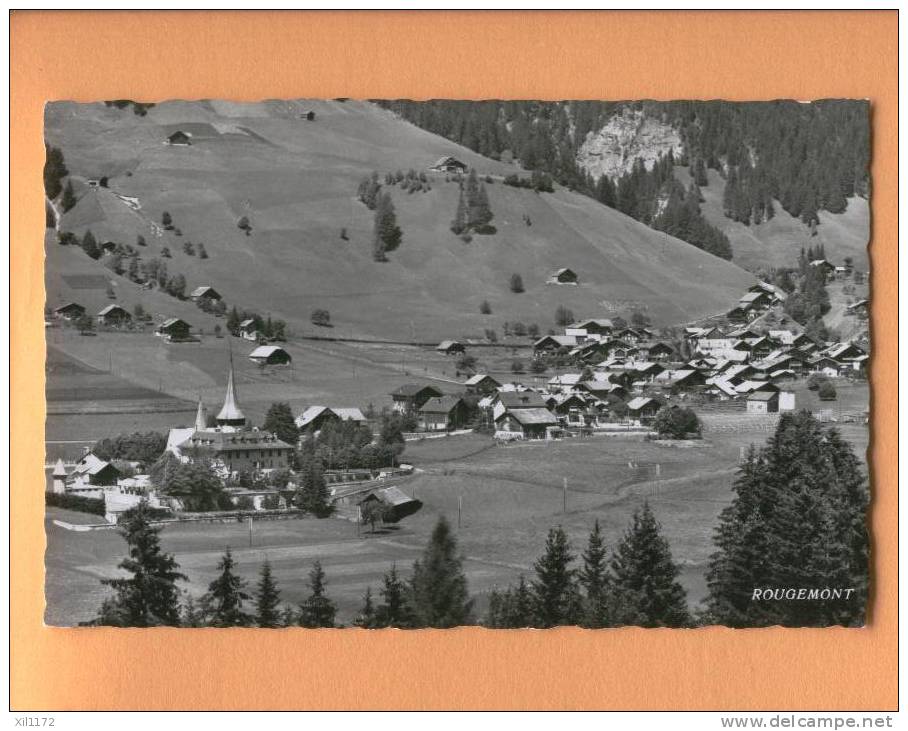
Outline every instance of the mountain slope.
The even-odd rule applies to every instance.
[[[308,324],[309,314],[316,307],[330,310],[335,334],[420,339],[481,335],[485,327],[500,330],[504,321],[536,322],[545,330],[554,326],[554,310],[562,303],[580,317],[626,315],[632,308],[644,308],[657,323],[682,322],[726,309],[753,279],[742,269],[647,227],[588,198],[560,188],[550,195],[504,186],[499,178],[518,169],[486,158],[414,126],[370,103],[349,101],[276,101],[253,104],[222,102],[169,102],[153,107],[145,117],[99,104],[54,103],[46,107],[47,142],[62,148],[80,201],[61,221],[61,228],[133,245],[140,233],[149,242],[141,257],[159,256],[163,246],[169,247],[168,272],[185,274],[189,287],[211,284],[232,304],[286,319],[294,333],[323,331]],[[465,243],[448,231],[458,198],[458,183],[430,173],[431,191],[408,194],[399,187],[390,187],[404,239],[385,265],[371,261],[372,212],[354,198],[359,180],[372,171],[423,170],[448,153],[496,179],[487,186],[498,233]],[[81,254],[49,242],[47,265],[48,303],[74,299],[92,307],[105,301],[103,288],[83,286],[92,279],[73,280],[72,271],[101,274],[117,282],[118,301],[128,307],[139,300],[158,317],[181,315],[197,325],[210,320],[190,304],[143,290]],[[577,288],[545,285],[546,278],[560,266],[577,270],[581,283]],[[166,146],[164,139],[178,128],[192,135],[191,146]],[[182,253],[186,240],[204,244],[210,258],[204,260]],[[162,212],[169,211],[182,236],[160,230]],[[515,295],[507,288],[511,273],[520,273],[527,291]],[[241,216],[249,217],[253,232],[247,236],[235,226]],[[87,187],[86,180],[108,176],[109,188]],[[482,300],[490,302],[493,315],[479,315]],[[302,118],[307,111],[316,112],[314,122]]]

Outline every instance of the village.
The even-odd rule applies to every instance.
[[[531,343],[533,381],[527,386],[523,365],[513,364],[509,378],[475,371],[476,358],[469,356],[470,342],[443,340],[433,350],[458,362],[457,373],[470,374],[462,383],[418,382],[403,384],[387,395],[390,402],[382,411],[398,416],[404,443],[477,432],[499,444],[581,438],[695,439],[701,436],[700,420],[695,417],[687,432],[672,428],[671,414],[678,411],[738,414],[744,419],[770,416],[799,408],[794,386],[803,382],[824,401],[836,400],[835,383],[866,380],[867,342],[817,342],[790,318],[778,317],[788,295],[776,286],[758,280],[724,316],[696,325],[658,331],[641,324],[629,325],[622,319],[594,318],[568,323],[561,334],[544,335]],[[224,403],[213,421],[200,399],[194,424],[170,428],[164,452],[184,463],[198,461],[213,465],[227,486],[242,473],[251,476],[244,485],[225,488],[238,516],[293,512],[294,454],[307,440],[316,439],[327,424],[346,423],[365,430],[377,443],[382,422],[373,405],[338,403],[308,406],[293,416],[298,438],[293,444],[249,423],[240,407],[234,381],[232,344]],[[145,500],[177,521],[188,512],[180,499],[156,488],[147,474],[150,464],[130,462],[127,475],[86,448],[78,461],[66,465],[61,457],[52,465],[51,493],[97,501],[105,520],[114,525],[123,512]],[[378,500],[388,508],[384,518],[391,521],[420,507],[411,497],[387,482],[412,473],[412,465],[396,462],[393,454],[387,465],[374,461],[367,468],[329,465],[326,472],[332,502],[354,508],[338,511],[350,520],[363,521],[361,505]],[[52,310],[53,319],[90,335],[95,326],[114,332],[133,327],[132,315],[120,305],[108,305],[90,319],[82,305],[71,301]],[[290,366],[293,359],[286,349],[263,336],[252,318],[239,322],[235,337],[251,343],[245,357],[260,367],[278,369]],[[181,318],[164,317],[153,334],[172,344],[193,342],[192,326]],[[222,298],[210,285],[193,290],[190,298],[204,308]],[[853,274],[822,259],[810,263],[830,278],[847,278]],[[577,284],[577,275],[569,268],[553,273],[551,284]],[[866,319],[867,300],[860,300],[847,306],[855,319]],[[270,476],[278,474],[280,484],[270,484]]]

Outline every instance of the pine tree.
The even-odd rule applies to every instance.
[[[395,208],[390,194],[386,192],[379,195],[374,220],[374,241],[380,241],[381,245],[374,244],[374,253],[376,257],[380,248],[382,254],[397,249],[402,239],[402,233],[397,223]],[[382,261],[377,257],[376,261]]]
[[[412,604],[416,619],[420,626],[443,628],[454,627],[469,623],[473,602],[469,598],[467,583],[462,566],[462,558],[458,553],[456,540],[445,517],[441,516],[436,524],[422,558],[414,563],[411,582]]]
[[[266,414],[263,429],[274,434],[280,439],[290,445],[296,445],[299,438],[299,430],[296,425],[292,410],[289,404],[285,402],[276,402],[271,404]]]
[[[176,626],[180,624],[179,590],[176,585],[176,581],[186,581],[186,577],[178,571],[179,566],[172,555],[161,551],[159,536],[161,528],[150,525],[151,516],[147,504],[143,502],[122,514],[119,534],[127,541],[129,555],[117,566],[133,575],[129,578],[102,579],[101,583],[114,589],[115,595],[103,603],[98,620],[98,624],[128,627]]]
[[[310,596],[300,605],[299,625],[303,627],[314,628],[334,627],[336,610],[334,603],[326,595],[327,580],[320,562],[316,560],[309,575]]]
[[[258,626],[262,628],[274,628],[282,626],[282,619],[280,609],[280,592],[272,575],[270,563],[266,560],[262,565],[255,599],[256,603],[256,612],[255,619]]]
[[[69,171],[66,167],[62,151],[58,148],[49,145],[45,145],[46,151],[46,159],[44,169],[44,179],[45,193],[50,200],[54,200],[59,196],[63,189],[62,184],[62,179],[67,176]]]
[[[383,585],[380,591],[382,601],[375,609],[375,627],[392,627],[405,628],[415,626],[411,609],[406,585],[397,572],[396,564],[392,564],[391,569],[383,576]]]
[[[467,216],[467,210],[462,188],[459,193],[458,202],[454,219],[453,219],[450,227],[452,232],[459,235],[465,231],[468,227]]]
[[[575,614],[577,599],[575,580],[576,571],[570,567],[574,559],[568,537],[560,526],[549,530],[543,556],[538,559],[534,565],[536,577],[531,583],[533,597],[536,626],[545,627],[574,624],[577,618]]]
[[[718,550],[711,558],[708,576],[710,621],[734,626],[824,626],[832,624],[859,625],[864,621],[869,569],[869,542],[866,525],[868,498],[865,476],[852,449],[834,429],[827,430],[807,411],[783,415],[764,449],[751,451],[737,478],[733,503],[722,512],[714,540]],[[753,591],[780,587],[818,592],[835,587],[853,588],[851,595],[808,600],[793,598],[769,601],[754,598]]]
[[[631,524],[613,555],[611,562],[614,591],[613,621],[617,624],[632,624],[649,627],[667,626],[672,627],[687,626],[690,622],[685,591],[677,580],[680,571],[673,560],[668,543],[665,539],[648,503],[644,502],[643,507],[634,512]]]
[[[90,230],[87,230],[84,235],[81,243],[83,251],[90,257],[94,259],[100,258],[102,252],[94,236]]]
[[[60,205],[64,213],[69,211],[75,206],[78,201],[75,195],[71,181],[67,181],[65,188],[64,186],[63,194]]]
[[[197,628],[206,626],[204,607],[197,604],[193,596],[187,592],[186,597],[181,608],[181,626],[191,628]]]
[[[354,625],[367,629],[375,627],[376,620],[375,609],[372,598],[371,587],[367,587],[365,594],[363,596],[363,605],[359,613],[354,621]]]
[[[582,556],[583,565],[579,571],[578,580],[585,593],[584,602],[584,609],[581,624],[587,627],[594,628],[607,627],[609,622],[608,609],[608,596],[610,585],[606,555],[606,551],[599,522],[597,519],[590,534],[587,547]]]
[[[333,511],[327,486],[324,477],[324,468],[321,462],[312,454],[301,456],[302,463],[298,471],[300,480],[300,485],[294,497],[294,503],[300,509],[320,518],[327,517]]]
[[[218,627],[249,626],[253,618],[243,610],[243,603],[252,597],[245,591],[246,581],[234,573],[235,564],[228,546],[217,568],[221,575],[209,584],[206,601],[211,608],[211,626]]]

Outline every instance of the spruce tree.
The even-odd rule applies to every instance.
[[[249,626],[253,618],[243,610],[244,602],[252,597],[245,591],[246,583],[242,578],[234,573],[235,564],[229,546],[216,568],[221,574],[209,584],[208,592],[205,598],[211,609],[211,626],[218,627]]]
[[[868,589],[869,553],[866,513],[869,499],[864,472],[850,445],[833,429],[825,429],[807,410],[796,414],[782,414],[775,432],[763,449],[751,451],[736,481],[734,502],[722,512],[715,536],[717,551],[711,558],[708,576],[709,592],[709,620],[733,626],[824,626],[835,624],[857,626],[863,623]],[[819,595],[808,599],[793,597],[765,601],[754,597],[754,590],[769,590],[795,588]],[[831,588],[854,589],[847,595],[822,597],[819,593]]]
[[[535,578],[531,583],[536,625],[543,628],[576,623],[577,595],[575,580],[576,571],[571,567],[574,557],[566,532],[559,526],[548,531],[544,554],[534,564]]]
[[[299,430],[296,424],[291,408],[287,402],[276,402],[271,404],[266,414],[263,429],[274,434],[280,439],[290,445],[296,445],[299,437]]]
[[[613,619],[616,624],[633,624],[648,627],[680,627],[688,625],[691,621],[686,601],[686,592],[677,580],[680,572],[672,557],[668,543],[661,534],[661,529],[648,503],[644,502],[643,506],[634,513],[631,524],[613,555],[611,562],[611,569],[613,577]]]
[[[405,628],[415,626],[411,608],[406,584],[400,577],[396,568],[396,564],[392,564],[391,569],[383,576],[383,585],[380,591],[382,601],[375,609],[375,627],[392,627]]]
[[[375,609],[372,598],[371,587],[367,587],[365,594],[363,596],[363,605],[359,613],[354,621],[355,625],[366,629],[375,627],[376,617]]]
[[[44,169],[44,182],[46,195],[51,200],[55,200],[60,194],[63,189],[62,184],[62,179],[67,176],[69,171],[66,167],[62,150],[46,144],[46,159]]]
[[[468,624],[473,602],[469,598],[467,583],[462,566],[462,558],[458,553],[456,540],[445,517],[441,516],[436,524],[422,558],[414,563],[411,582],[412,602],[415,617],[420,626],[445,628]]]
[[[256,604],[256,612],[255,619],[258,626],[262,628],[274,628],[282,626],[282,620],[280,608],[280,592],[272,575],[270,563],[266,560],[263,564],[260,571],[260,579],[258,583],[255,600]]]
[[[316,560],[309,575],[310,594],[300,606],[299,625],[303,627],[314,628],[334,627],[336,610],[334,603],[327,597],[326,592],[327,579],[320,562]]]
[[[598,520],[595,520],[593,529],[590,534],[587,547],[582,556],[583,565],[579,571],[578,580],[585,593],[581,625],[593,628],[607,627],[609,622],[608,611],[608,604],[610,584],[605,546]]]
[[[459,193],[457,206],[454,219],[453,219],[450,227],[452,232],[459,235],[467,229],[467,211],[462,188]]]
[[[374,218],[373,241],[373,256],[376,261],[384,261],[385,252],[396,250],[401,242],[402,234],[397,222],[393,201],[390,194],[386,192],[379,195]]]
[[[78,200],[75,195],[71,181],[67,181],[66,185],[64,188],[60,204],[64,213],[72,209],[76,204]]]
[[[90,230],[87,230],[83,236],[81,244],[83,251],[90,257],[94,259],[100,258],[102,252],[94,236]]]
[[[161,528],[150,525],[151,516],[147,504],[143,502],[127,511],[121,516],[119,533],[127,541],[129,555],[117,566],[131,574],[130,578],[102,579],[101,583],[114,589],[115,595],[104,602],[99,614],[98,624],[128,627],[178,626],[180,622],[179,590],[175,582],[188,580],[179,570],[179,566],[172,555],[161,551],[159,536]]]
[[[320,518],[327,517],[333,511],[327,486],[324,477],[324,467],[315,455],[306,453],[300,455],[301,463],[298,470],[300,479],[299,487],[294,497],[294,503],[300,509]]]

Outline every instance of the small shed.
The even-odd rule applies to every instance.
[[[178,146],[187,146],[191,145],[191,139],[189,134],[179,130],[176,131],[167,137],[167,145]]]
[[[748,395],[746,403],[747,413],[754,414],[762,414],[775,413],[779,411],[779,391],[757,390]]]
[[[374,490],[366,495],[358,504],[361,507],[370,502],[379,502],[386,507],[382,522],[389,523],[394,523],[418,511],[422,506],[422,502],[407,495],[396,487],[388,487]]]
[[[441,352],[447,355],[456,354],[461,354],[465,352],[465,346],[461,343],[451,340],[444,340],[436,347],[436,351]]]
[[[553,284],[566,285],[564,284],[574,285],[578,285],[578,275],[571,268],[560,268],[550,276],[548,283]]]
[[[264,345],[256,348],[248,355],[249,359],[259,365],[289,365],[292,361],[292,357],[284,348],[277,346]]]

